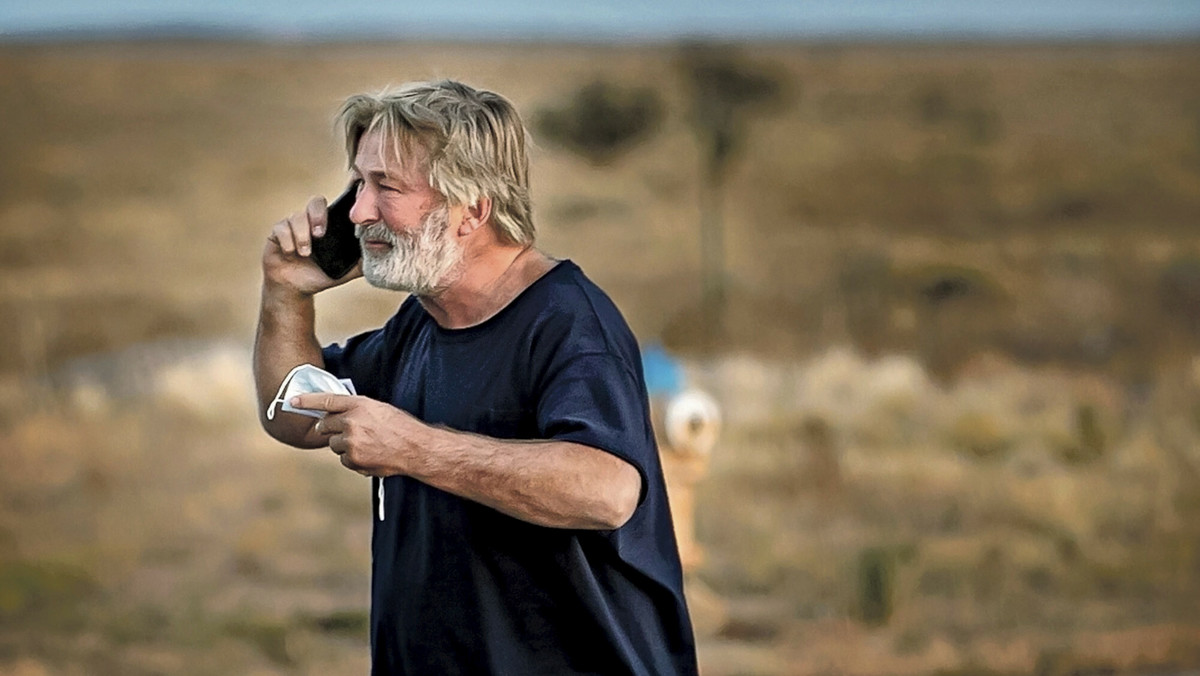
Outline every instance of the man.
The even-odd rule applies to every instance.
[[[359,269],[333,281],[311,261],[312,240],[325,234],[326,204],[320,197],[274,227],[264,248],[262,306],[255,350],[255,374],[262,411],[289,370],[306,362],[353,381],[360,396],[302,395],[292,405],[328,412],[321,420],[285,413],[262,421],[270,435],[295,447],[330,447],[345,467],[373,477],[372,674],[693,674],[697,670],[693,635],[682,592],[682,578],[635,340],[615,306],[571,261],[555,261],[533,247],[525,129],[511,104],[498,95],[445,80],[349,98],[339,117],[358,194],[351,213],[364,255]],[[314,333],[314,294],[362,275],[374,286],[411,293],[384,327],[321,349]]]

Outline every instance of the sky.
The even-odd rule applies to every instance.
[[[736,39],[928,38],[1030,39],[1200,39],[1200,0],[749,0],[720,2],[715,0],[436,0],[432,2],[313,0],[0,0],[0,40],[34,39],[128,34],[173,36],[225,34],[278,40],[382,38],[392,37],[444,39],[489,37],[499,40],[556,39],[610,41],[649,41],[696,37]]]

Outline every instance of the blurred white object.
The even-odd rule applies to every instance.
[[[709,395],[701,390],[689,389],[672,398],[667,405],[664,423],[666,440],[671,450],[677,453],[692,455],[708,455],[716,443],[721,424],[720,410],[715,400]]]

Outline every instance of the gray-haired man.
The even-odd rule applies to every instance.
[[[262,306],[255,353],[255,376],[263,409],[289,370],[308,362],[354,382],[359,395],[307,394],[291,404],[328,413],[320,420],[288,414],[262,419],[269,434],[296,447],[329,447],[347,468],[373,477],[374,515],[371,638],[374,674],[691,674],[697,671],[694,641],[682,590],[680,565],[652,429],[637,343],[615,306],[572,262],[553,260],[533,247],[525,130],[512,104],[495,94],[445,80],[350,98],[340,114],[358,197],[351,211],[363,253],[361,266],[339,281],[328,278],[311,260],[312,240],[325,234],[326,206],[321,198],[274,226],[264,251]],[[362,275],[374,286],[411,293],[384,327],[322,349],[315,336],[313,295]]]

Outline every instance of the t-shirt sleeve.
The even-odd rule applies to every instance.
[[[537,412],[537,423],[541,438],[573,442],[604,450],[631,463],[642,477],[642,493],[638,500],[644,499],[647,483],[647,468],[655,451],[652,433],[647,428],[646,400],[641,382],[627,365],[612,355],[605,353],[576,355],[552,374],[540,397]]]
[[[384,373],[382,366],[384,357],[382,346],[382,329],[357,335],[347,340],[342,344],[334,344],[326,346],[321,350],[325,365],[325,369],[339,378],[349,378],[353,383],[358,394],[378,398],[378,393],[385,390],[386,385],[380,381]]]

